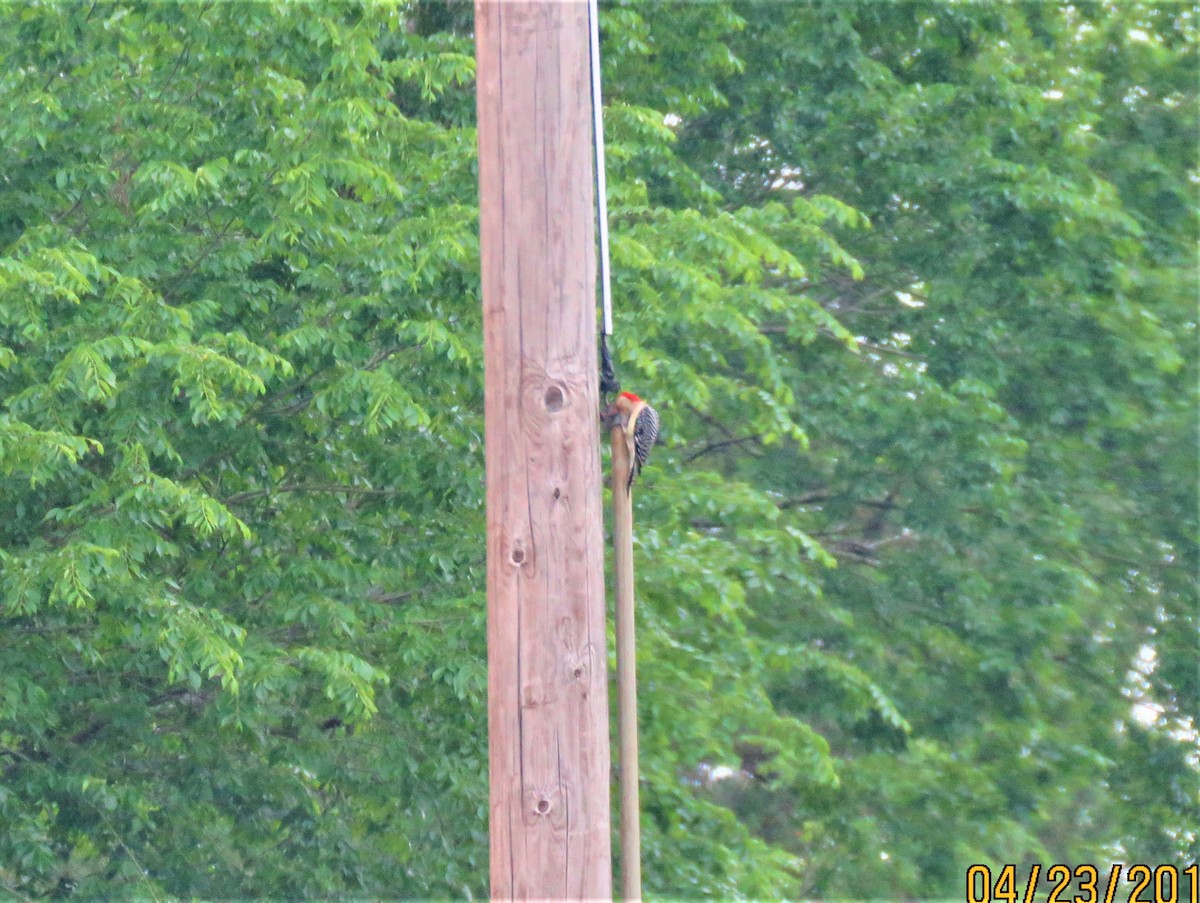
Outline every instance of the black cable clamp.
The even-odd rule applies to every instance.
[[[620,391],[620,382],[616,379],[611,356],[607,342],[607,336],[601,332],[601,344],[600,391],[604,399]]]

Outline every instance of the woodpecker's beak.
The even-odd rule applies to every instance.
[[[600,414],[601,425],[610,429],[619,425],[623,426],[623,417],[620,411],[614,403],[607,406]]]

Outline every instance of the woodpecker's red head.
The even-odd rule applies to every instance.
[[[619,393],[612,403],[602,414],[603,417],[609,418],[622,415],[626,417],[630,416],[641,400],[635,393],[624,391]]]

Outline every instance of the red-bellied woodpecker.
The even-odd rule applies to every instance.
[[[631,489],[635,478],[644,466],[658,437],[660,428],[660,419],[656,411],[634,393],[622,391],[605,413],[609,416],[618,416],[623,427],[630,451],[631,459],[627,490]]]

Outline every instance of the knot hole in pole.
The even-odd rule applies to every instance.
[[[563,829],[567,828],[566,817],[568,807],[565,787],[560,784],[556,786],[554,783],[534,788],[527,788],[522,791],[522,814],[525,824],[531,827],[548,825]]]
[[[536,564],[537,556],[536,551],[531,542],[531,537],[522,534],[510,537],[507,542],[508,548],[507,556],[509,565],[516,571],[528,576],[533,574]]]
[[[555,413],[561,410],[565,404],[565,396],[561,386],[552,384],[546,389],[543,401],[548,412]]]

